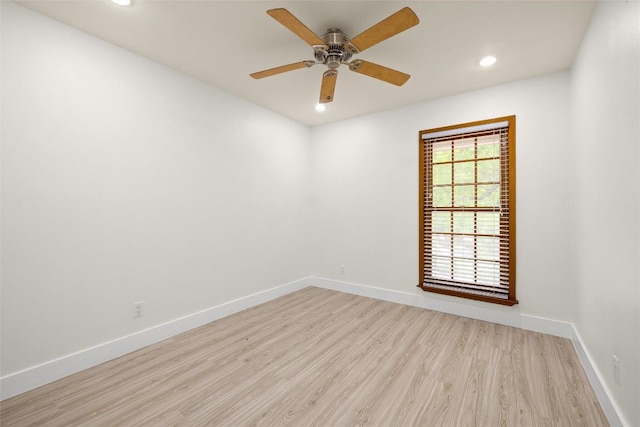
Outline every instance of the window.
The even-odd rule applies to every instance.
[[[419,287],[426,291],[452,295],[507,305],[517,304],[515,293],[515,116],[500,118],[420,131],[420,281]]]

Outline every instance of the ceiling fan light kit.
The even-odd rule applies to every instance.
[[[306,60],[269,69],[250,74],[255,80],[302,68],[309,68],[316,65],[325,64],[328,68],[323,74],[319,100],[320,105],[333,101],[339,65],[345,64],[349,70],[399,86],[404,85],[411,75],[361,59],[351,60],[354,55],[418,24],[420,20],[410,8],[405,7],[351,39],[338,28],[329,28],[323,36],[318,36],[286,9],[281,8],[268,10],[267,13],[303,40],[313,48],[314,60]]]

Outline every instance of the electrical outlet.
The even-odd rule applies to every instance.
[[[141,301],[134,303],[134,308],[133,317],[135,318],[142,317],[143,315],[143,302]]]
[[[345,271],[345,267],[346,266],[342,265],[340,267],[340,273],[341,275],[345,275],[346,274]]]
[[[620,385],[620,362],[619,358],[615,355],[612,356],[613,360],[613,370],[614,380],[617,385]]]

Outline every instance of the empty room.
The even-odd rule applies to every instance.
[[[1,0],[1,107],[0,426],[272,426],[640,426],[640,1],[379,1]]]

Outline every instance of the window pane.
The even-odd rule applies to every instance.
[[[479,259],[486,260],[499,261],[500,254],[499,251],[499,238],[495,237],[477,237],[477,245],[476,243],[477,256]]]
[[[479,137],[478,140],[478,145],[477,158],[482,158],[499,157],[500,151],[499,137],[494,135]]]
[[[477,212],[477,234],[484,234],[495,235],[499,234],[499,212]]]
[[[434,257],[432,261],[432,277],[440,279],[451,279],[451,258],[446,258]]]
[[[445,232],[443,233],[451,232],[451,212],[444,212],[436,211],[432,213],[432,228],[434,233],[440,233]]]
[[[477,264],[477,282],[482,284],[493,285],[497,285],[499,282],[499,263],[478,261]]]
[[[451,255],[451,236],[449,235],[434,234],[432,238],[432,251],[433,255],[445,256],[450,257]]]
[[[474,258],[474,236],[464,236],[454,235],[453,238],[453,256],[463,258]]]
[[[474,233],[474,212],[453,212],[453,231],[456,233],[466,233],[470,234]]]
[[[475,158],[474,138],[468,138],[464,139],[454,140],[453,153],[453,160],[457,161],[471,159]]]
[[[474,206],[474,185],[458,185],[454,187],[454,207],[467,207]]]
[[[442,187],[435,187],[433,190],[433,207],[447,207],[451,206],[451,191],[452,191],[450,186],[446,186]]]
[[[450,162],[452,159],[451,141],[445,141],[443,142],[436,142],[432,144],[433,154],[433,162],[435,163]]]
[[[474,282],[474,260],[458,259],[453,258],[453,279],[458,281],[469,282]]]
[[[477,185],[478,197],[478,207],[500,207],[500,201],[499,199],[500,195],[500,188],[499,184],[490,184],[486,185]]]
[[[452,165],[449,163],[445,164],[438,164],[433,166],[433,185],[451,184],[451,169]]]
[[[454,164],[454,184],[469,183],[473,183],[475,179],[474,174],[474,162],[463,162]]]
[[[497,158],[493,160],[485,160],[477,162],[478,174],[478,182],[500,182],[500,162]]]

